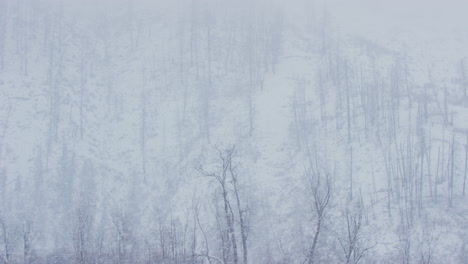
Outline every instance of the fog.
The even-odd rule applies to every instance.
[[[466,195],[468,160],[468,1],[458,0],[326,0],[97,0],[0,0],[0,264],[69,264],[200,264],[435,263],[468,263],[468,205]]]
[[[464,10],[468,9],[468,2],[461,0],[454,0],[444,1],[434,0],[424,1],[420,0],[404,1],[382,1],[355,0],[351,1],[331,0],[328,4],[333,11],[334,17],[345,33],[358,34],[365,36],[376,35],[381,38],[403,40],[407,42],[417,41],[414,36],[427,39],[441,37],[457,37],[453,34],[463,35],[466,36],[465,26],[468,22]]]

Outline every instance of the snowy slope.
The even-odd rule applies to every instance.
[[[342,0],[320,1],[184,1],[3,1],[0,5],[0,254],[5,263],[248,263],[283,263],[463,263],[467,262],[468,212],[465,195],[468,118],[468,59],[466,21],[463,13],[464,1],[395,1]],[[313,192],[326,193],[324,175],[329,175],[331,198],[321,218]],[[236,146],[232,162],[234,174],[222,173],[231,146]],[[353,245],[350,236],[349,221],[361,222]]]

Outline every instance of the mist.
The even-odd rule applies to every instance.
[[[0,0],[0,264],[29,264],[233,264],[402,263],[407,264],[468,263],[467,187],[468,159],[468,1],[458,0],[395,1],[373,0],[173,0]]]

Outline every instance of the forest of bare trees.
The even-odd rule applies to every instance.
[[[459,47],[468,44],[467,33],[418,47],[419,32],[401,44],[393,31],[391,41],[351,32],[353,25],[343,25],[341,1],[315,1],[295,0],[290,3],[271,0],[218,1],[214,0],[139,1],[0,0],[0,264],[70,263],[83,264],[255,264],[382,263],[425,264],[468,262],[468,209],[466,201],[468,164],[468,52]],[[416,7],[423,20],[428,7]],[[468,7],[463,3],[446,8]]]

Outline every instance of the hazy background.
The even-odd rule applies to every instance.
[[[126,0],[0,0],[0,263],[29,263],[129,264],[136,263],[187,264],[400,263],[467,263],[468,226],[467,222],[466,183],[468,163],[468,39],[468,1],[298,0],[178,0],[174,1]]]

